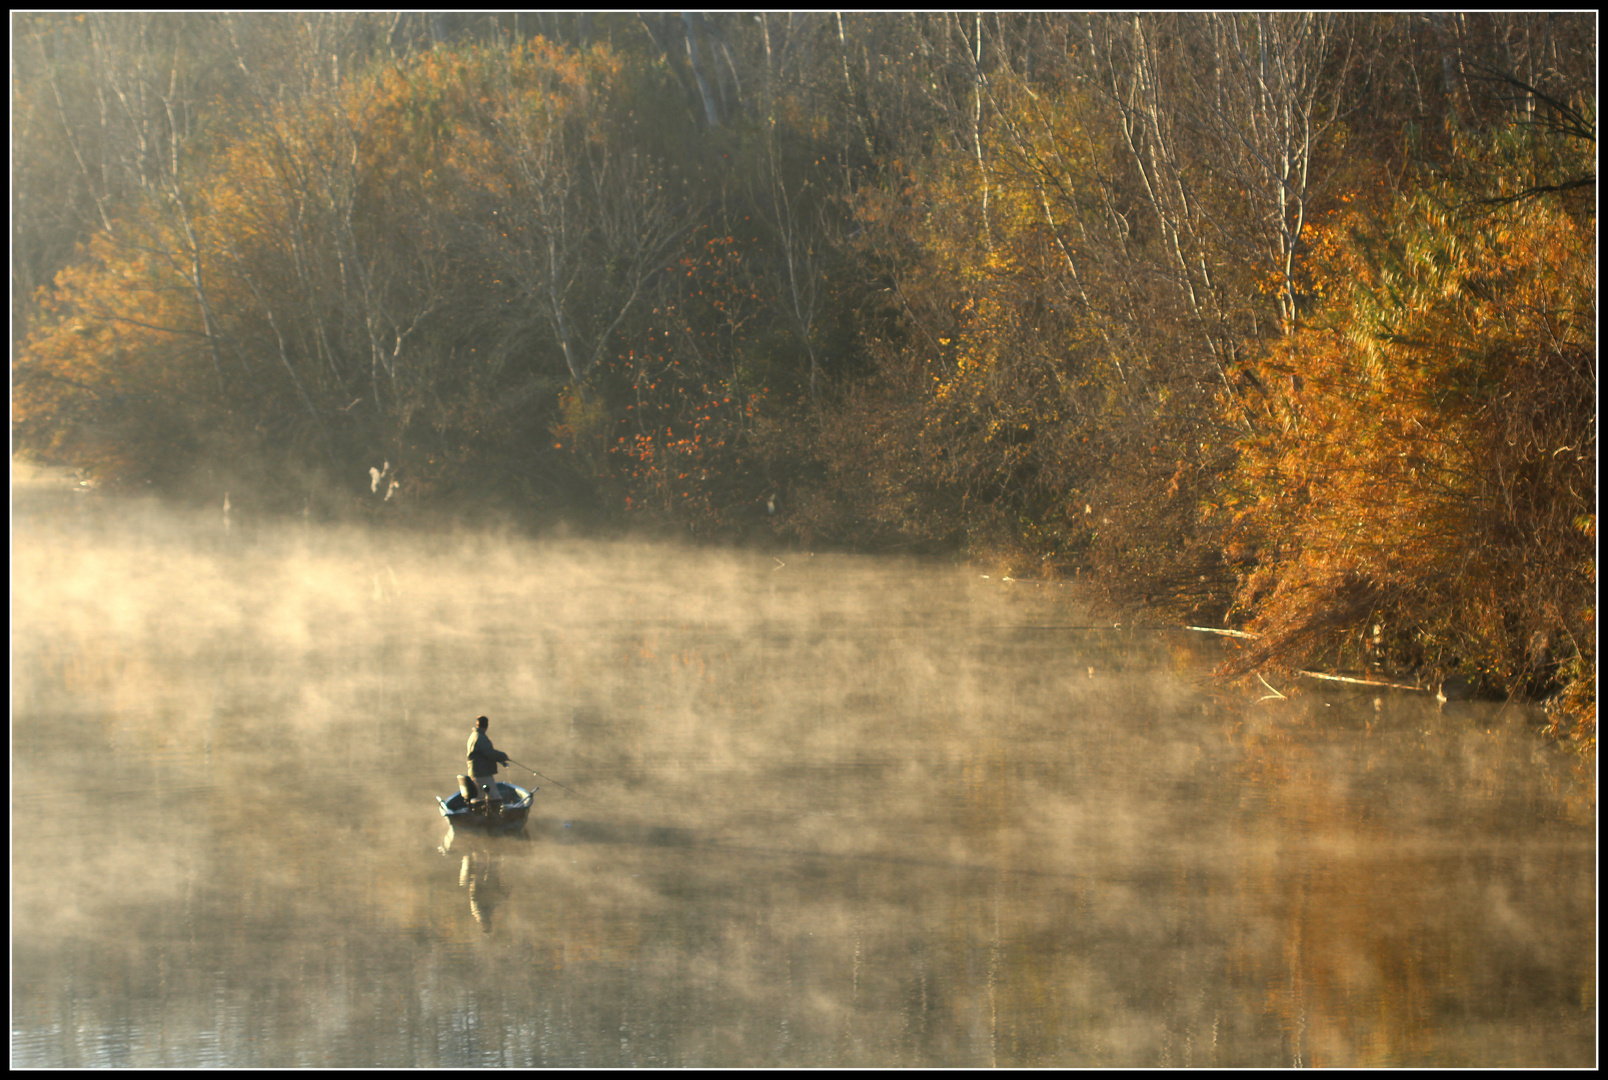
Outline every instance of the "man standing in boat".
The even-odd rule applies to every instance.
[[[475,729],[468,739],[466,755],[470,774],[480,788],[484,791],[489,802],[496,803],[501,802],[496,787],[495,775],[499,764],[509,761],[507,754],[495,749],[487,733],[489,718],[481,715],[477,720]]]

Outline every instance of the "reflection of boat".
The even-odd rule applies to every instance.
[[[445,799],[438,796],[437,801],[442,815],[452,827],[493,832],[512,832],[522,830],[528,818],[536,788],[526,789],[508,783],[494,782],[501,801],[488,803],[476,782],[465,776],[459,775],[459,792]]]

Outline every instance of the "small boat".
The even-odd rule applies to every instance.
[[[437,797],[440,812],[453,828],[464,828],[492,832],[515,832],[525,827],[537,788],[526,789],[512,784],[494,781],[501,802],[488,802],[476,781],[459,774],[459,791],[446,798]]]

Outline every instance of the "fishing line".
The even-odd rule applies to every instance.
[[[518,762],[511,758],[507,758],[509,763],[531,772],[538,777],[547,781],[562,789],[583,799],[588,799],[588,797],[557,781],[540,773],[533,769]]]

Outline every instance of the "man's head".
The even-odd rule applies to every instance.
[[[489,718],[486,716],[479,716],[476,722],[477,729],[484,732],[487,728],[489,723]]]

